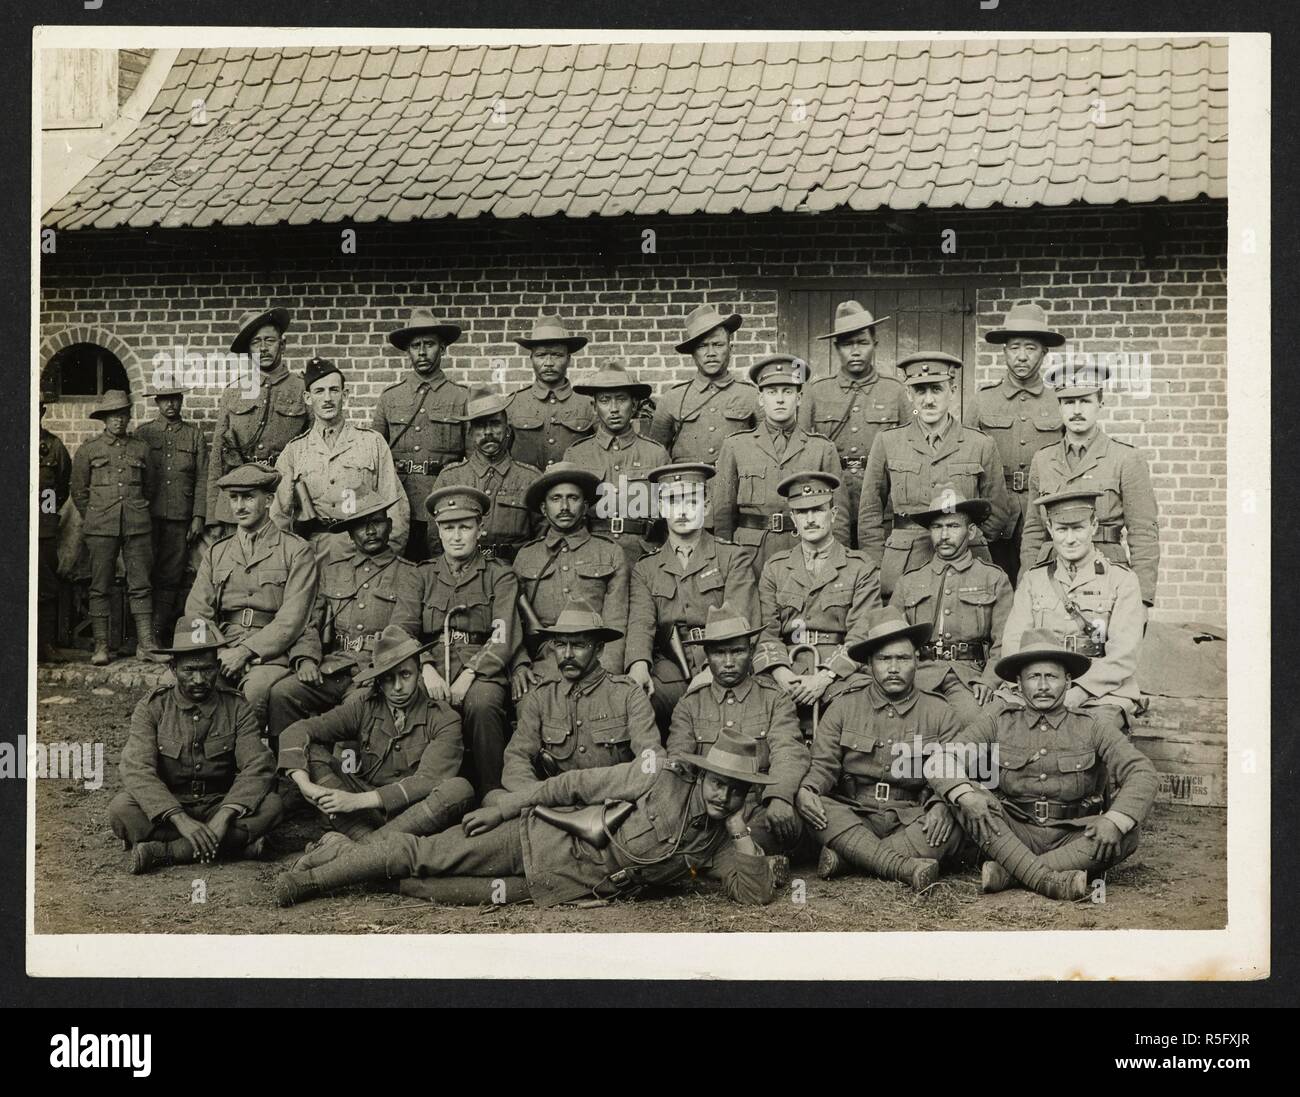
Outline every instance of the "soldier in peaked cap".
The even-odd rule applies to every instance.
[[[906,387],[892,377],[881,376],[874,362],[877,340],[875,328],[890,317],[876,318],[858,302],[851,300],[838,304],[833,331],[816,338],[832,341],[839,368],[835,374],[810,381],[802,396],[798,420],[807,431],[819,433],[835,443],[841,460],[840,476],[846,484],[853,541],[852,547],[857,547],[856,518],[867,455],[878,433],[909,423],[912,413]]]
[[[464,751],[459,717],[447,704],[430,699],[420,680],[419,656],[427,648],[396,623],[385,627],[372,649],[369,665],[357,671],[358,690],[332,711],[292,724],[281,737],[278,766],[297,786],[305,798],[325,813],[336,833],[357,842],[380,842],[395,834],[432,835],[458,822],[474,801],[471,785],[459,775]],[[335,743],[355,742],[359,764],[349,768],[332,752]],[[325,839],[294,867],[309,867],[329,843]]]
[[[653,764],[661,743],[650,704],[641,688],[629,677],[608,673],[600,664],[601,648],[608,642],[622,640],[623,630],[606,626],[598,612],[581,600],[576,598],[542,634],[548,640],[559,675],[530,689],[519,703],[517,726],[505,751],[502,786],[506,793],[519,792],[549,777],[573,770],[611,766],[641,758]],[[496,803],[503,794],[499,791],[488,795],[484,803]]]
[[[91,416],[102,421],[103,433],[80,446],[72,462],[71,496],[83,520],[82,531],[90,558],[91,575],[89,609],[95,643],[92,664],[105,666],[110,660],[108,646],[111,593],[119,552],[124,564],[132,614],[142,658],[156,646],[153,629],[151,584],[152,556],[150,507],[157,490],[147,444],[127,432],[131,414],[131,398],[122,390],[107,391]]]
[[[795,526],[799,541],[791,548],[774,554],[764,566],[758,585],[763,632],[754,665],[757,672],[765,672],[800,705],[801,716],[811,720],[812,706],[832,700],[844,687],[844,682],[860,668],[847,654],[848,648],[866,635],[869,613],[880,606],[878,569],[863,552],[847,548],[832,536],[836,515],[836,494],[841,482],[834,473],[802,472],[787,478],[777,487]],[[796,671],[791,652],[805,644],[817,650],[813,663],[802,675]]]
[[[971,532],[987,517],[991,506],[986,500],[968,500],[951,485],[945,485],[931,502],[929,510],[912,515],[913,520],[929,529],[933,553],[930,561],[905,573],[894,588],[890,604],[900,609],[912,624],[931,624],[930,638],[919,648],[918,687],[944,696],[964,726],[980,716],[980,706],[991,700],[998,684],[993,667],[1000,655],[1002,638],[1014,594],[1003,570],[974,557],[970,549]]]
[[[692,311],[687,320],[682,339],[675,349],[692,357],[697,373],[689,380],[669,386],[657,403],[649,435],[669,451],[674,462],[703,462],[716,465],[723,441],[735,433],[754,428],[758,394],[753,385],[730,371],[732,336],[742,323],[741,315],[735,313],[724,315],[711,306],[703,305]]]
[[[184,578],[191,544],[202,536],[205,521],[208,451],[203,432],[196,424],[182,417],[184,390],[176,386],[150,388],[159,416],[142,424],[135,434],[149,446],[149,459],[156,488],[151,505],[153,564],[153,606],[156,636],[169,634],[183,602]]]
[[[1016,883],[1053,899],[1080,899],[1087,893],[1088,879],[1130,856],[1139,843],[1140,826],[1153,805],[1158,776],[1152,763],[1115,728],[1083,711],[1072,711],[1066,699],[1072,685],[1090,674],[1089,659],[1051,630],[1033,629],[1015,637],[1014,652],[1003,656],[995,667],[1000,678],[1017,682],[1025,706],[989,710],[963,732],[961,750],[949,749],[955,766],[942,766],[932,783],[936,791],[959,809],[961,824],[991,859],[982,868],[982,890],[993,893]],[[977,754],[988,759],[988,773],[975,778],[969,762]]]
[[[277,307],[245,314],[230,349],[233,353],[250,357],[251,373],[235,380],[222,393],[212,437],[212,451],[208,466],[207,493],[203,514],[209,526],[225,527],[218,532],[229,533],[234,521],[225,504],[225,498],[218,486],[219,478],[248,462],[274,463],[285,445],[310,424],[302,377],[289,371],[283,360],[285,333],[290,325],[290,315],[287,309]]]
[[[575,392],[591,397],[598,424],[593,437],[576,442],[565,451],[564,461],[594,471],[604,483],[591,517],[592,530],[613,537],[621,545],[630,568],[644,553],[655,514],[645,474],[670,461],[664,446],[638,433],[635,421],[637,406],[651,395],[650,385],[639,382],[620,360],[609,361],[594,377],[574,386]]]
[[[158,687],[136,705],[120,764],[123,789],[108,808],[112,831],[132,850],[131,873],[144,873],[157,866],[262,855],[262,838],[281,816],[281,802],[273,790],[274,759],[260,737],[260,724],[243,698],[223,681],[218,655],[231,642],[211,619],[198,618],[179,622],[172,647],[157,649],[158,656],[170,660],[174,683]]]
[[[1110,372],[1108,366],[1088,364],[1056,374],[1056,392],[1065,428],[1064,438],[1034,455],[1029,474],[1029,498],[1078,488],[1098,491],[1096,541],[1099,552],[1114,562],[1130,565],[1138,578],[1144,603],[1151,607],[1155,600],[1160,554],[1158,509],[1146,460],[1135,448],[1111,437],[1096,424]],[[1026,512],[1021,551],[1021,568],[1029,568],[1049,558],[1051,551],[1042,510],[1032,506]]]
[[[595,473],[558,461],[528,487],[524,502],[530,514],[541,515],[545,532],[518,551],[513,568],[519,580],[521,603],[528,605],[526,642],[517,649],[512,667],[512,692],[516,702],[539,682],[559,676],[544,630],[555,624],[563,610],[578,598],[598,612],[608,627],[619,631],[620,637],[605,641],[598,659],[611,675],[624,673],[624,646],[622,635],[627,623],[629,568],[624,553],[613,538],[588,531],[586,519],[590,507],[595,505],[600,481]]]
[[[529,355],[535,381],[510,395],[507,415],[515,434],[515,454],[517,458],[544,471],[553,463],[561,459],[566,450],[577,441],[592,434],[596,422],[589,401],[576,397],[568,378],[571,356],[589,342],[584,336],[571,335],[559,317],[543,316],[538,319],[529,336],[515,340]]]
[[[347,550],[336,546],[318,562],[320,578],[315,605],[292,663],[294,672],[275,683],[269,697],[269,729],[273,739],[292,723],[333,708],[343,700],[387,625],[395,625],[414,635],[420,630],[422,585],[417,566],[398,556],[390,544],[392,521],[390,514],[401,493],[386,497],[376,495],[359,497],[356,513],[342,520],[335,529],[349,537]]]
[[[755,840],[766,853],[792,853],[804,829],[794,808],[796,792],[809,764],[809,755],[800,735],[798,718],[791,700],[766,676],[753,674],[755,638],[762,630],[726,602],[720,607],[709,606],[701,637],[686,642],[702,647],[708,668],[693,680],[674,710],[666,748],[670,755],[703,754],[725,734],[757,741],[759,766],[773,777],[772,783],[756,789],[744,817]]]
[[[446,466],[438,475],[434,487],[473,486],[485,492],[490,503],[479,548],[482,553],[510,565],[520,548],[534,537],[541,522],[539,512],[525,504],[525,493],[541,472],[534,467],[515,460],[511,453],[513,434],[506,415],[508,399],[489,389],[476,389],[471,392],[462,420],[466,427],[467,456]]]
[[[907,883],[920,892],[937,880],[941,860],[955,856],[963,840],[950,809],[934,794],[927,781],[925,761],[936,749],[960,736],[961,726],[941,696],[916,688],[917,647],[929,634],[929,624],[910,624],[896,608],[886,606],[872,613],[865,638],[848,649],[849,658],[868,664],[871,674],[858,676],[822,717],[813,743],[811,767],[797,795],[798,809],[823,848],[817,872],[826,879],[847,868]]]
[[[1029,469],[1036,452],[1060,440],[1062,431],[1057,394],[1044,384],[1043,363],[1047,350],[1063,345],[1065,336],[1051,327],[1041,306],[1035,303],[1019,303],[1009,310],[1002,326],[986,333],[986,342],[1003,347],[1005,371],[1001,379],[980,386],[967,421],[994,440],[1002,460],[1010,502],[1015,505],[1015,526],[1008,538],[995,540],[990,546],[993,562],[1004,570],[1014,588],[1019,573],[1022,530],[1029,500]]]
[[[467,389],[450,381],[442,370],[446,349],[460,338],[462,331],[458,325],[438,320],[427,308],[411,309],[404,325],[389,334],[389,343],[407,355],[410,370],[381,393],[370,424],[388,443],[394,465],[404,488],[411,525],[403,555],[419,564],[436,549],[437,537],[429,538],[424,502],[442,468],[464,456],[462,419],[468,398]]]
[[[397,500],[389,512],[392,520],[391,545],[400,554],[406,543],[410,519],[409,506],[388,445],[378,430],[354,427],[345,417],[346,396],[344,375],[334,362],[314,356],[305,370],[306,400],[313,413],[312,427],[287,444],[275,464],[282,475],[270,516],[283,529],[290,529],[311,540],[321,557],[334,547],[346,552],[350,539],[335,526],[355,513],[359,497],[376,494]]]
[[[995,442],[979,431],[961,425],[950,412],[956,394],[955,371],[963,365],[956,357],[938,351],[923,351],[903,359],[898,365],[909,388],[915,414],[910,424],[878,434],[869,454],[858,514],[858,544],[881,568],[881,595],[887,600],[901,575],[931,559],[929,531],[909,516],[925,510],[941,485],[950,483],[967,498],[989,499],[993,508],[970,542],[975,555],[989,563],[988,541],[1003,536],[1014,516]],[[893,528],[886,537],[884,511],[891,504],[894,512]]]
[[[421,655],[423,681],[431,698],[449,702],[461,715],[467,750],[466,775],[472,774],[479,797],[500,786],[502,756],[509,736],[506,709],[508,690],[507,672],[521,635],[518,619],[518,580],[507,566],[478,552],[478,542],[490,499],[475,488],[452,486],[434,490],[424,503],[442,544],[443,552],[420,565],[422,615],[420,637],[433,645]]]
[[[749,368],[750,380],[758,387],[762,419],[755,429],[733,435],[724,442],[717,465],[717,480],[713,495],[717,533],[755,550],[755,570],[760,573],[770,555],[789,546],[795,531],[777,488],[782,479],[801,471],[839,472],[840,462],[833,442],[798,426],[797,417],[801,387],[807,380],[807,363],[793,355],[777,354],[762,359]],[[841,482],[837,492],[834,532],[840,544],[850,544],[850,521],[847,490]]]
[[[38,511],[38,641],[40,658],[47,658],[56,630],[60,584],[58,569],[58,540],[60,528],[60,511],[71,494],[72,461],[61,439],[41,424],[38,443],[39,477],[37,505]],[[53,394],[42,392],[40,396],[40,416],[43,421],[47,403],[55,401]]]
[[[1116,562],[1101,552],[1096,542],[1101,494],[1094,489],[1076,488],[1036,498],[1033,505],[1043,511],[1054,551],[1047,560],[1026,570],[1016,591],[1003,636],[1003,656],[1015,654],[1018,637],[1026,630],[1048,628],[1063,636],[1065,645],[1092,658],[1091,667],[1071,684],[1064,701],[1070,708],[1082,708],[1119,730],[1127,730],[1131,716],[1146,708],[1136,678],[1139,647],[1146,625],[1146,611],[1138,578],[1126,564]]]
[[[666,543],[638,561],[632,572],[628,610],[628,634],[625,657],[629,674],[648,692],[662,735],[668,735],[672,713],[688,682],[706,665],[703,650],[684,641],[701,636],[709,608],[728,603],[752,621],[758,619],[759,608],[752,550],[709,533],[711,465],[700,463],[675,463],[652,469],[646,478],[656,488],[658,508],[667,528]]]
[[[199,618],[216,620],[231,643],[220,652],[219,661],[226,680],[239,683],[262,728],[266,721],[270,691],[276,682],[290,673],[291,660],[311,651],[304,633],[316,597],[318,574],[314,552],[305,540],[278,528],[268,515],[280,473],[264,465],[248,463],[223,476],[218,483],[225,496],[224,506],[237,525],[234,533],[214,543],[203,557],[180,622]]]

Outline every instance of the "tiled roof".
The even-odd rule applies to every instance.
[[[1201,40],[984,40],[971,41],[636,44],[182,50],[150,110],[128,136],[42,220],[61,229],[395,221],[442,218],[761,212],[1096,204],[1227,196],[1227,43]],[[191,123],[200,99],[207,123]]]

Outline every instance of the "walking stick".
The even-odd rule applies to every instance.
[[[448,690],[450,692],[451,682],[450,630],[450,620],[452,615],[468,608],[465,604],[459,604],[449,609],[445,615],[442,627],[442,634],[444,650],[444,676]]]
[[[792,668],[798,656],[805,652],[811,653],[812,659],[811,671],[817,671],[819,652],[815,645],[808,643],[789,646],[788,655]],[[819,702],[814,702],[812,706],[812,720],[813,738],[817,736],[819,716]]]

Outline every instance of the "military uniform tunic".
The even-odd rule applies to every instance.
[[[189,554],[189,525],[194,517],[205,516],[208,454],[206,442],[200,427],[184,419],[173,422],[160,416],[141,425],[135,433],[149,446],[149,459],[156,488],[152,501],[154,582],[155,609],[170,619],[174,602],[180,595]]]
[[[783,452],[778,453],[778,443],[770,426],[763,422],[754,430],[734,435],[723,444],[710,496],[714,501],[715,524],[718,535],[755,550],[754,569],[760,573],[769,556],[793,544],[794,528],[783,497],[776,492],[780,482],[797,472],[824,471],[840,476],[840,461],[834,443],[818,435],[810,434],[797,426],[785,436]],[[846,547],[850,543],[851,527],[847,488],[842,482],[833,495],[838,510],[833,527],[834,538]]]
[[[755,425],[758,394],[755,385],[728,373],[718,378],[707,378],[699,374],[690,380],[669,386],[658,399],[649,433],[650,437],[669,451],[673,462],[701,462],[716,466],[724,440],[734,434],[752,429]]]
[[[282,362],[272,372],[257,374],[259,387],[256,397],[245,397],[243,388],[236,382],[223,390],[212,438],[212,452],[208,463],[207,496],[203,512],[208,523],[235,524],[224,494],[217,486],[217,481],[228,472],[248,462],[275,463],[285,445],[308,427],[310,421],[305,399],[302,375],[290,372]]]
[[[60,528],[60,511],[71,494],[72,462],[66,448],[57,436],[42,427],[39,438],[38,547],[38,600],[41,604],[41,616],[37,618],[41,644],[52,641],[59,593],[58,560],[58,536]]]
[[[1095,503],[1098,522],[1097,546],[1109,559],[1130,565],[1139,582],[1143,601],[1151,606],[1155,599],[1160,554],[1158,511],[1146,461],[1132,446],[1112,438],[1098,428],[1081,459],[1073,460],[1066,448],[1072,446],[1069,437],[1042,450],[1033,458],[1029,479],[1029,497],[1075,489],[1089,489],[1101,492]],[[1041,507],[1030,506],[1026,514],[1021,551],[1021,567],[1027,569],[1049,558],[1053,550]],[[1121,529],[1127,532],[1127,553],[1120,537]]]
[[[633,429],[618,437],[598,425],[593,437],[574,443],[563,455],[562,459],[597,474],[606,486],[600,488],[601,496],[590,512],[591,528],[614,538],[623,550],[630,568],[642,556],[646,547],[645,538],[657,514],[652,503],[654,491],[645,478],[649,471],[670,461],[668,453],[660,444],[640,435]]]
[[[989,437],[950,418],[940,431],[937,447],[931,446],[919,421],[878,435],[868,457],[858,515],[858,542],[861,549],[880,566],[882,595],[887,598],[903,573],[928,561],[932,553],[929,531],[906,516],[928,510],[936,494],[949,483],[968,499],[979,498],[991,501],[991,516],[972,534],[971,547],[978,558],[988,561],[987,540],[1001,536],[1015,520],[996,446]],[[886,539],[883,512],[891,504],[895,515],[893,528]]]
[[[649,701],[641,687],[625,675],[612,675],[599,666],[574,683],[567,679],[549,680],[529,691],[518,703],[517,727],[505,751],[502,785],[507,792],[518,792],[548,776],[577,769],[612,766],[642,758],[652,758],[659,751],[661,742]]]
[[[413,369],[408,370],[401,381],[389,386],[381,393],[370,424],[388,443],[392,459],[408,500],[408,512],[412,520],[425,521],[424,501],[435,486],[435,480],[441,469],[464,456],[463,428],[459,416],[464,413],[468,397],[466,389],[450,381],[439,367],[426,378]]]
[[[480,547],[507,564],[511,563],[520,548],[534,537],[541,521],[540,513],[527,511],[524,494],[540,473],[535,467],[514,460],[509,454],[496,463],[489,462],[476,452],[462,460],[452,462],[439,473],[434,484],[434,490],[449,486],[463,486],[476,488],[489,496],[491,507],[483,522]]]
[[[590,399],[575,394],[571,385],[566,379],[558,389],[549,389],[537,382],[515,391],[510,396],[506,415],[515,435],[512,452],[516,459],[544,471],[551,464],[561,459],[566,450],[576,442],[591,435],[596,422]]]

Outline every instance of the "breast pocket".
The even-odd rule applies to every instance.
[[[463,449],[463,434],[456,407],[448,403],[440,403],[425,408],[430,431],[429,444],[438,451],[444,453],[460,453]]]
[[[175,760],[180,758],[182,747],[181,735],[164,730],[160,730],[157,737],[157,751],[160,756]]]
[[[542,748],[558,761],[565,761],[571,758],[576,748],[576,741],[572,731],[567,724],[556,721],[543,721],[541,731]]]
[[[589,409],[568,407],[558,412],[556,416],[557,423],[567,430],[576,434],[584,434],[594,429],[594,413]]]
[[[756,396],[746,393],[741,393],[730,397],[724,405],[722,411],[723,417],[737,425],[750,423],[756,414],[757,404]]]
[[[900,505],[928,505],[928,491],[923,491],[920,482],[921,464],[919,460],[906,458],[889,458],[886,463],[890,479],[890,492],[892,499],[899,501]]]
[[[632,760],[633,756],[630,747],[630,733],[623,718],[619,717],[611,717],[604,719],[594,719],[586,722],[585,728],[594,746],[603,750],[607,756],[605,764],[616,764]]]
[[[233,729],[210,734],[204,740],[204,756],[211,761],[222,761],[233,760],[236,740],[236,735]]]
[[[840,744],[843,772],[849,775],[874,779],[880,778],[883,772],[878,755],[883,743],[874,737],[858,731],[845,730],[841,735]]]
[[[283,417],[304,417],[307,413],[307,408],[301,395],[290,393],[276,395],[273,404],[273,409],[276,414]]]
[[[1014,798],[1022,798],[1029,793],[1038,794],[1033,782],[1025,772],[1028,762],[1033,755],[1029,750],[995,743],[999,787],[1010,796]]]
[[[257,584],[263,588],[270,587],[281,589],[287,585],[288,573],[286,568],[276,565],[258,566],[255,573]]]
[[[958,589],[958,598],[963,607],[963,616],[975,626],[972,632],[973,637],[985,637],[990,635],[992,610],[996,599],[995,592],[985,589]]]
[[[614,574],[616,569],[613,563],[598,561],[578,562],[575,568],[577,575],[577,586],[582,598],[590,600],[597,606],[602,604],[610,580]]]
[[[897,409],[893,407],[872,404],[865,408],[861,415],[862,420],[876,429],[899,425],[900,421]]]
[[[90,458],[90,485],[96,487],[116,486],[115,470],[110,466],[110,459],[106,456],[99,456]]]
[[[334,486],[344,489],[351,489],[355,492],[373,488],[377,482],[375,452],[355,448],[340,456],[336,478],[342,482]]]
[[[529,513],[524,504],[521,493],[517,492],[502,492],[495,498],[493,513],[493,524],[499,532],[512,537],[522,537],[529,532]]]
[[[1012,428],[1014,421],[1014,416],[1009,412],[997,412],[983,411],[978,418],[978,426],[985,430],[1008,430]]]
[[[752,470],[740,469],[739,474],[737,501],[739,505],[761,506],[767,501],[767,481],[765,469]]]
[[[512,414],[509,417],[510,424],[515,430],[528,432],[541,430],[543,423],[543,419],[539,414],[528,412],[530,413]]]
[[[197,456],[194,450],[187,448],[178,448],[175,452],[175,463],[178,470],[184,472],[192,471],[195,467],[197,462]]]
[[[1062,753],[1057,756],[1057,768],[1061,778],[1060,796],[1063,800],[1070,801],[1082,799],[1092,791],[1093,776],[1092,771],[1097,761],[1095,752],[1091,750]]]

